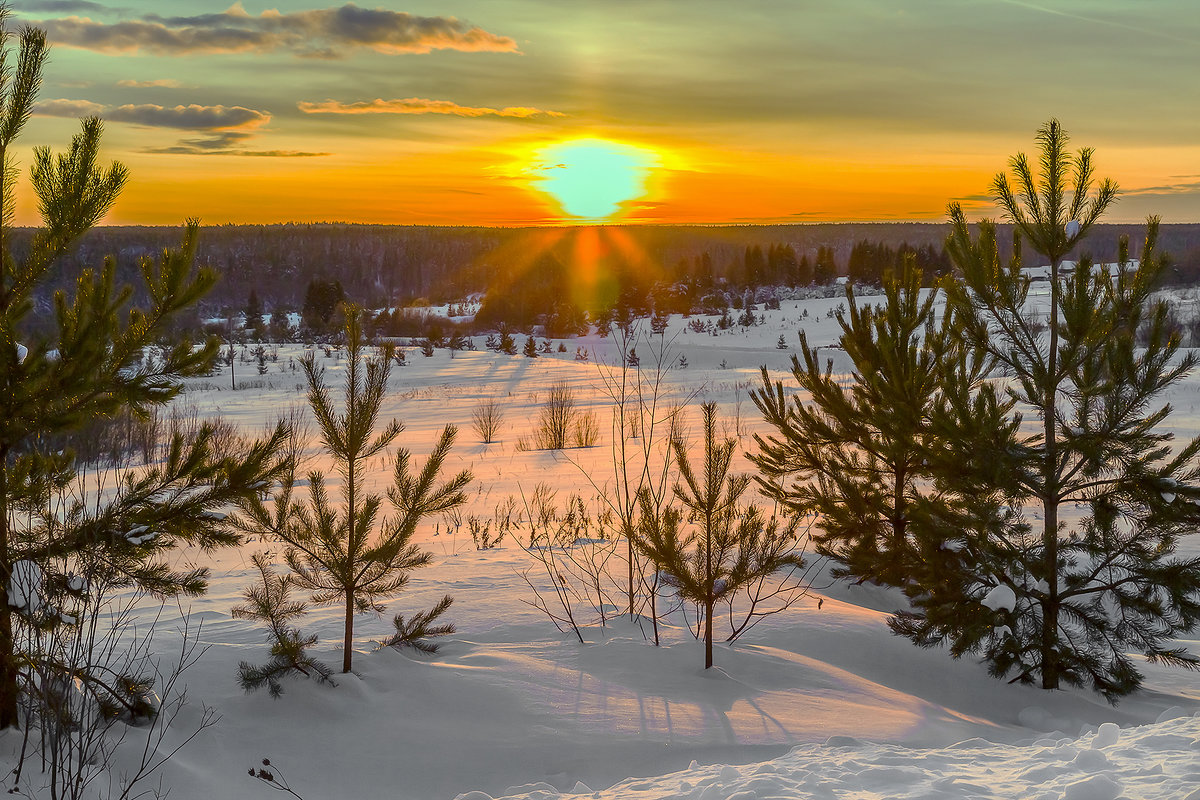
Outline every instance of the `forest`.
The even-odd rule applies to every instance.
[[[301,311],[310,283],[338,281],[346,298],[368,307],[404,306],[419,301],[446,303],[485,293],[500,304],[520,303],[494,316],[509,315],[508,324],[524,324],[525,306],[545,310],[545,296],[559,296],[564,273],[575,263],[577,237],[560,228],[435,227],[322,223],[314,224],[201,226],[196,246],[196,263],[216,269],[221,279],[197,309],[201,316],[219,316],[227,309],[243,310],[253,290],[266,311]],[[605,302],[613,306],[623,290],[647,296],[653,285],[689,282],[702,288],[720,282],[727,288],[768,285],[823,283],[833,274],[870,281],[879,275],[881,264],[893,265],[903,252],[913,252],[927,275],[937,275],[949,266],[943,247],[948,228],[944,223],[843,223],[833,224],[707,226],[608,226],[596,228],[603,270],[614,277]],[[53,290],[70,286],[82,267],[99,265],[110,255],[116,262],[118,283],[137,283],[139,261],[179,242],[180,228],[100,225],[87,232],[76,249],[62,258],[40,289],[34,303],[48,311]],[[1200,224],[1162,225],[1159,246],[1173,258],[1164,280],[1179,285],[1200,281]],[[1089,240],[1089,252],[1098,262],[1114,261],[1121,236],[1138,240],[1140,225],[1097,224]],[[12,252],[20,259],[27,251],[35,229],[17,228],[12,233]],[[1011,226],[999,225],[996,238],[1003,251],[1012,240]]]

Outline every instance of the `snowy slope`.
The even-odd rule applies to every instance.
[[[435,519],[417,537],[436,557],[382,615],[359,615],[356,675],[338,676],[336,688],[289,678],[283,698],[243,694],[236,683],[237,663],[267,659],[263,629],[229,615],[253,573],[249,554],[272,545],[258,542],[215,554],[180,554],[213,567],[211,591],[185,608],[208,651],[187,676],[191,705],[166,743],[181,743],[206,703],[222,715],[164,768],[164,782],[180,800],[276,796],[270,787],[246,774],[265,757],[303,798],[548,798],[569,794],[618,798],[923,797],[1183,798],[1200,786],[1200,684],[1196,675],[1147,666],[1147,690],[1113,708],[1089,692],[1036,690],[992,680],[975,662],[953,662],[943,650],[922,651],[889,633],[884,620],[903,600],[885,589],[831,584],[817,573],[814,592],[786,613],[770,618],[733,645],[718,645],[715,670],[702,670],[702,648],[679,615],[668,620],[661,647],[653,646],[648,629],[621,618],[588,628],[583,646],[533,608],[523,573],[538,565],[511,539],[495,550],[475,551],[467,532]],[[399,443],[423,458],[444,423],[462,428],[448,471],[468,467],[477,475],[464,516],[490,517],[496,505],[546,484],[562,503],[575,492],[591,507],[612,475],[610,401],[599,360],[613,361],[613,343],[593,336],[564,342],[569,352],[535,359],[484,352],[408,354],[409,366],[394,369],[383,416],[405,420]],[[670,323],[671,363],[685,356],[689,366],[668,372],[664,403],[715,399],[727,430],[746,436],[761,428],[749,395],[763,363],[784,381],[792,350],[776,349],[779,335],[794,349],[802,327],[814,345],[836,340],[835,300],[786,301],[759,326],[712,335],[694,332],[678,317]],[[255,388],[228,389],[228,373],[196,382],[181,401],[254,432],[304,400],[302,375],[288,366],[302,349],[293,345],[261,376],[239,363],[239,380]],[[563,380],[573,387],[581,407],[597,412],[601,436],[597,447],[553,453],[517,450],[516,441],[531,430],[546,389]],[[428,608],[447,592],[456,598],[448,616],[459,628],[436,656],[415,656],[371,646],[390,631],[390,615]],[[318,606],[299,625],[322,638],[316,655],[332,665],[340,661],[341,609]],[[1200,430],[1200,375],[1171,390],[1172,424],[1182,438]],[[498,397],[507,413],[500,441],[481,445],[470,431],[471,410],[482,397]],[[169,607],[159,623],[156,650],[169,656],[179,645],[180,612]],[[382,491],[390,478],[390,464],[380,458],[367,484]],[[0,754],[13,754],[21,743],[12,731],[0,735]],[[321,356],[335,386],[345,362]],[[311,466],[332,471],[313,444]],[[131,764],[132,747],[118,751],[118,766]],[[822,349],[841,370],[844,353]],[[697,410],[687,420],[693,436],[700,430]],[[576,347],[588,348],[590,361],[575,361]],[[646,368],[649,344],[637,347]]]

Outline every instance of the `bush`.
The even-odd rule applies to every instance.
[[[575,447],[580,448],[592,447],[597,444],[599,437],[599,426],[596,416],[593,412],[578,413],[572,431],[572,442]]]
[[[576,407],[573,392],[566,383],[558,383],[550,389],[547,400],[540,412],[534,439],[537,449],[550,450],[560,450],[565,448],[579,413]]]
[[[495,397],[490,397],[481,400],[475,407],[472,413],[472,427],[483,443],[489,444],[494,442],[504,417],[503,410]]]

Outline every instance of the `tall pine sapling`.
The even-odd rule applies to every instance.
[[[1116,196],[1116,185],[1107,180],[1094,188],[1090,149],[1070,154],[1065,133],[1054,119],[1038,131],[1040,176],[1023,154],[1011,159],[1016,189],[1002,172],[993,183],[997,199],[1014,232],[1050,263],[1049,300],[1040,304],[1031,298],[1018,247],[1007,267],[1000,262],[994,224],[984,221],[973,240],[961,206],[949,206],[953,230],[946,246],[962,279],[950,292],[950,310],[961,320],[954,333],[996,363],[1014,403],[993,429],[946,429],[947,449],[981,452],[1000,465],[990,488],[1012,498],[1004,521],[959,537],[960,570],[911,594],[916,608],[892,626],[924,646],[948,642],[954,654],[980,653],[994,674],[1052,689],[1064,685],[1088,685],[1112,701],[1138,688],[1142,679],[1130,652],[1141,652],[1148,660],[1197,669],[1200,660],[1173,640],[1200,624],[1200,559],[1176,556],[1178,541],[1200,523],[1200,439],[1175,448],[1172,434],[1162,427],[1171,410],[1160,394],[1197,365],[1196,355],[1180,351],[1180,336],[1168,328],[1166,303],[1151,296],[1165,263],[1156,251],[1157,219],[1150,218],[1140,261],[1131,261],[1123,240],[1115,274],[1083,257],[1069,276],[1062,265]],[[979,490],[967,471],[943,470],[936,478],[945,492],[965,497]],[[1024,409],[1036,418],[1036,430],[1019,427]],[[1027,508],[1042,517],[1036,529],[1024,521]]]
[[[306,604],[288,599],[292,583],[289,575],[275,573],[266,554],[259,551],[252,556],[252,562],[259,572],[259,582],[246,588],[243,593],[246,604],[232,608],[231,615],[235,618],[255,621],[267,625],[270,642],[270,661],[263,665],[254,665],[245,661],[239,663],[239,683],[246,692],[252,692],[266,685],[271,696],[277,698],[283,693],[281,677],[294,671],[322,682],[331,682],[331,669],[305,652],[308,648],[314,646],[318,640],[316,634],[304,635],[290,623],[307,612]]]
[[[406,586],[411,570],[427,565],[432,557],[410,542],[421,519],[459,507],[465,500],[463,490],[472,478],[465,470],[440,485],[436,482],[455,439],[456,429],[448,425],[419,473],[412,472],[408,450],[397,451],[389,498],[397,514],[378,523],[383,499],[363,489],[365,462],[385,450],[402,430],[401,422],[392,419],[379,434],[375,430],[390,374],[391,349],[385,346],[377,357],[365,358],[361,309],[346,305],[344,314],[347,357],[343,412],[336,411],[321,370],[311,355],[302,362],[309,384],[309,404],[315,416],[325,450],[334,458],[342,479],[346,506],[338,510],[326,490],[324,476],[317,472],[309,473],[309,504],[292,501],[293,481],[287,481],[276,497],[273,514],[261,500],[246,505],[241,525],[245,531],[274,537],[286,544],[285,557],[296,585],[312,592],[313,603],[344,602],[343,672],[350,672],[352,663],[355,612],[382,611],[381,599],[397,594]]]
[[[47,52],[44,32],[27,27],[19,32],[19,57],[13,58],[7,8],[0,5],[0,281],[0,729],[17,725],[19,697],[37,693],[33,674],[65,676],[70,668],[26,644],[45,638],[25,635],[33,626],[88,624],[60,613],[47,618],[43,601],[64,586],[85,593],[87,584],[147,591],[168,597],[205,591],[207,570],[173,568],[165,553],[181,542],[209,549],[239,541],[218,509],[252,496],[279,475],[278,450],[284,438],[282,429],[240,452],[216,451],[212,425],[185,441],[181,435],[171,442],[166,460],[125,474],[119,486],[94,498],[51,511],[49,498],[61,494],[77,474],[75,457],[53,446],[56,437],[128,411],[141,415],[172,400],[180,390],[180,378],[209,374],[217,355],[218,342],[160,344],[177,315],[195,304],[217,281],[213,270],[193,268],[198,224],[189,222],[181,246],[140,264],[146,304],[134,307],[131,288],[117,286],[115,259],[80,274],[73,290],[54,293],[51,331],[30,317],[36,300],[54,276],[54,264],[109,210],[125,183],[127,172],[118,162],[103,168],[97,161],[102,127],[98,118],[85,119],[64,156],[37,147],[30,174],[42,222],[20,259],[11,249],[17,139],[33,109]],[[86,673],[71,672],[98,703],[106,703],[106,688],[126,681]],[[13,582],[18,574],[41,576],[39,581]],[[78,578],[89,570],[96,572],[93,583]],[[155,347],[160,349],[152,361],[142,356]]]
[[[674,487],[674,495],[687,512],[673,506],[659,506],[648,489],[644,488],[639,495],[642,511],[633,541],[640,552],[659,567],[682,598],[701,606],[703,615],[706,669],[713,665],[713,625],[716,605],[753,580],[790,568],[804,566],[800,555],[794,548],[774,546],[792,534],[780,532],[774,520],[767,522],[755,506],[741,506],[741,498],[751,483],[750,476],[729,474],[737,444],[732,437],[718,443],[716,432],[716,405],[708,402],[702,406],[704,430],[703,471],[698,475],[687,455],[685,443],[676,439],[672,444],[681,479]]]

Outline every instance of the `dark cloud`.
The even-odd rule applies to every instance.
[[[140,19],[109,23],[73,16],[34,23],[46,29],[51,43],[108,53],[149,52],[162,55],[249,52],[288,51],[301,56],[331,58],[362,47],[384,53],[423,53],[443,49],[471,52],[519,52],[513,38],[494,34],[452,17],[425,17],[382,9],[365,9],[349,3],[341,7],[284,13],[268,11],[254,17],[236,5],[221,13],[176,17],[146,16]]]
[[[238,147],[254,137],[271,118],[269,113],[239,106],[222,106],[180,105],[172,107],[149,104],[106,106],[86,100],[57,99],[39,103],[34,110],[36,115],[70,117],[99,116],[108,121],[120,122],[149,127],[191,131],[205,134],[201,137],[180,140],[176,145],[144,149],[146,153],[193,155],[229,155],[267,157],[309,157],[331,155],[325,152],[274,150],[249,150]]]
[[[1128,190],[1122,190],[1122,194],[1128,196],[1155,196],[1189,194],[1200,193],[1200,182],[1187,182]]]
[[[23,0],[15,5],[15,11],[27,11],[61,13],[107,13],[116,12],[123,9],[111,8],[101,3],[84,0]]]
[[[62,116],[67,117],[100,116],[109,121],[130,123],[145,126],[197,131],[257,128],[269,122],[272,117],[269,113],[239,106],[223,106],[179,105],[170,107],[153,104],[127,104],[119,106],[104,106],[90,101],[58,99],[41,102],[35,108],[33,113],[43,116]]]
[[[128,104],[107,109],[102,116],[109,120],[158,127],[192,130],[215,130],[241,128],[256,128],[270,122],[271,114],[239,106],[208,106],[194,105],[167,107],[151,104]]]
[[[331,155],[327,152],[316,152],[285,150],[246,150],[231,146],[241,141],[244,136],[230,135],[221,135],[208,138],[183,140],[175,145],[157,148],[146,148],[142,152],[153,154],[180,155],[212,155],[287,158],[321,157]]]

